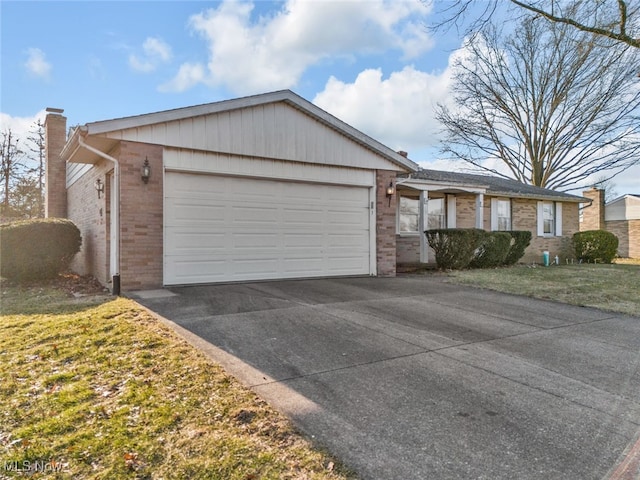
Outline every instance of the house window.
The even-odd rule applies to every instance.
[[[428,229],[442,229],[446,228],[446,221],[445,198],[430,198],[428,201]]]
[[[563,224],[562,215],[562,203],[558,202],[554,202],[538,201],[538,236],[562,236],[562,222]]]
[[[555,218],[554,205],[552,202],[544,202],[542,208],[543,234],[551,236],[554,235]]]
[[[400,233],[418,233],[419,215],[419,199],[400,195],[399,200],[399,213],[398,217],[399,221],[398,229]]]
[[[492,230],[503,231],[507,231],[511,230],[511,204],[510,200],[506,199],[495,199],[495,201],[492,201],[492,209],[496,209],[492,213]]]

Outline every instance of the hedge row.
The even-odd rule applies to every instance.
[[[51,278],[67,268],[76,253],[80,250],[81,242],[81,235],[79,230],[70,220],[57,218],[49,218],[20,221],[0,225],[0,276],[17,281],[27,281]]]
[[[530,231],[519,231],[489,232],[479,229],[435,229],[425,231],[429,245],[434,250],[436,263],[440,269],[487,268],[515,264],[524,254],[526,248],[530,243],[532,236]]]

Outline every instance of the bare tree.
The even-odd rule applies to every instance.
[[[510,4],[526,12],[533,13],[551,22],[563,24],[582,31],[608,38],[635,48],[640,48],[640,2],[636,0],[509,0]],[[436,29],[445,28],[453,25],[458,26],[464,22],[468,22],[468,33],[478,30],[488,22],[501,4],[501,0],[455,0],[451,3],[447,2],[439,13],[444,14],[444,19],[432,27]]]
[[[619,195],[616,189],[616,185],[613,179],[605,176],[600,176],[596,178],[595,184],[593,185],[599,189],[604,190],[605,196],[605,202],[609,202],[617,198]]]
[[[11,192],[14,182],[18,180],[24,168],[23,160],[24,156],[23,152],[19,147],[19,140],[16,139],[11,129],[7,129],[1,133],[2,139],[0,145],[0,177],[2,200],[2,215],[11,216],[11,203],[10,205]]]
[[[37,195],[30,193],[30,198],[38,198],[38,209],[31,209],[31,213],[37,212],[37,216],[44,216],[44,192],[45,170],[45,156],[44,125],[40,119],[34,122],[27,138],[29,154],[30,158],[35,161],[36,165],[28,170],[27,174],[33,174],[37,181],[35,185],[39,194]]]
[[[490,25],[482,32],[470,38],[467,44],[468,55],[461,57],[454,67],[453,98],[458,107],[453,110],[440,104],[437,115],[445,129],[443,151],[476,167],[529,184],[561,190],[581,188],[580,184],[596,174],[612,177],[640,160],[640,82],[636,75],[639,50],[582,32],[563,24],[545,22],[535,16],[522,19],[514,34],[503,37],[498,30]],[[489,168],[486,159],[499,159],[502,168]]]

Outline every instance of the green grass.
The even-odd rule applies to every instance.
[[[582,264],[578,265],[553,265],[548,267],[517,266],[506,268],[449,272],[448,277],[451,282],[505,292],[552,300],[575,305],[586,306],[633,315],[640,316],[640,265],[634,264]]]
[[[48,471],[33,474],[30,478],[119,479],[147,478],[152,479],[341,479],[353,477],[324,453],[316,449],[293,428],[289,421],[175,334],[131,300],[100,296],[73,298],[52,286],[24,288],[2,285],[0,330],[0,479],[25,476],[7,467],[40,466]]]

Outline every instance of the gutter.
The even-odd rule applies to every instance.
[[[110,244],[112,254],[110,260],[110,272],[112,275],[112,293],[115,295],[120,295],[120,276],[119,272],[120,258],[120,168],[119,161],[115,158],[99,150],[85,142],[84,137],[87,133],[86,127],[80,127],[80,133],[77,137],[79,145],[93,153],[113,163],[114,167],[114,188],[110,195],[115,195],[115,200],[112,205],[111,218],[111,223],[110,227],[112,232],[115,232],[116,237],[116,241]]]

